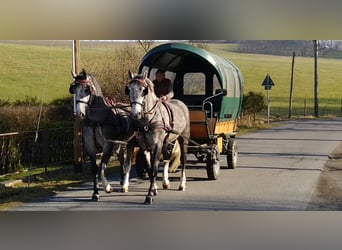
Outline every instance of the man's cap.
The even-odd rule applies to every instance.
[[[166,70],[160,69],[158,69],[156,73],[156,74],[161,73],[163,73],[164,75],[165,71]]]

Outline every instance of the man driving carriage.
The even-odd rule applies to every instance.
[[[161,69],[158,69],[156,72],[155,76],[155,80],[153,80],[155,93],[162,101],[165,101],[170,99],[173,98],[174,95],[172,83],[171,83],[170,79],[166,78],[165,77],[165,70]]]

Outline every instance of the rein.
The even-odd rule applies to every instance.
[[[154,111],[156,107],[159,102],[159,100],[157,100],[150,110],[142,112],[145,114],[149,114],[151,115],[155,112],[151,112]],[[132,104],[131,105],[135,104],[142,105],[140,106],[145,107],[145,103],[144,102],[142,103],[135,101],[130,103]]]
[[[155,110],[157,106],[160,102],[159,98],[155,103],[150,110],[146,111],[144,111],[144,114],[152,114],[156,112]],[[153,111],[155,112],[152,112]]]
[[[143,126],[144,131],[146,131],[158,129],[162,129],[168,132],[172,131],[173,127],[173,120],[172,116],[171,111],[167,104],[164,103],[159,99],[158,99],[153,106],[149,111],[145,111],[144,114],[149,114],[154,116]],[[162,116],[162,120],[157,121],[153,121],[157,111],[155,110],[157,106],[159,103],[163,103],[165,108],[166,108],[167,112],[169,116],[169,126],[166,125],[163,117]]]

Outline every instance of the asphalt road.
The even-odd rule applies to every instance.
[[[79,187],[69,189],[45,200],[24,204],[11,210],[16,211],[108,211],[116,210],[127,211],[147,211],[151,210],[164,211],[182,211],[189,210],[210,211],[214,210],[223,211],[240,210],[263,211],[301,211],[306,210],[317,185],[321,173],[329,155],[342,141],[342,118],[312,120],[311,119],[294,121],[279,122],[274,128],[262,130],[238,137],[238,167],[233,170],[227,169],[225,156],[221,156],[221,169],[219,179],[215,181],[209,181],[203,165],[189,162],[187,169],[187,188],[185,192],[177,191],[180,173],[171,174],[171,190],[160,190],[158,195],[154,199],[154,205],[143,205],[149,182],[145,180],[132,178],[129,193],[120,193],[119,177],[115,175],[108,177],[115,192],[106,195],[102,190],[100,202],[92,202],[90,198],[92,193],[92,183],[87,183]],[[161,188],[161,177],[157,183]],[[195,158],[189,156],[190,160]]]

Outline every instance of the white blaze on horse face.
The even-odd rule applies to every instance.
[[[133,119],[141,119],[143,115],[143,113],[144,91],[145,87],[141,86],[141,84],[134,83],[133,82],[129,88],[130,90],[130,94],[131,108],[131,115]]]
[[[82,98],[80,98],[80,101],[82,102],[78,102],[76,106],[76,116],[77,114],[80,118],[84,118],[86,115],[86,110],[88,101],[89,103],[90,95],[87,96]]]
[[[90,97],[90,94],[88,89],[83,87],[84,86],[79,85],[79,86],[75,88],[76,109],[76,115],[80,117],[80,118],[84,118],[86,114],[86,108],[87,108]]]

